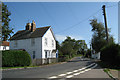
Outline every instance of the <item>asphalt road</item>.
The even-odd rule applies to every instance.
[[[2,72],[2,76],[5,80],[5,78],[9,78],[9,79],[13,80],[13,78],[17,78],[15,80],[22,78],[26,80],[28,80],[25,78],[28,78],[32,80],[36,79],[40,80],[49,79],[59,80],[57,79],[64,80],[67,78],[69,78],[68,80],[72,79],[73,80],[77,80],[74,78],[91,78],[91,80],[94,80],[96,78],[96,79],[99,78],[109,78],[106,73],[105,73],[100,69],[96,67],[98,65],[96,65],[93,63],[95,62],[91,60],[86,58],[87,59],[85,59],[78,57],[74,59],[70,61],[69,61],[66,63],[60,64],[56,64],[42,67],[30,68],[26,69],[14,70],[7,70]],[[83,71],[83,73],[81,74],[79,73],[81,69],[87,66],[90,66],[98,69],[94,70],[96,69],[92,69],[86,68],[89,70]],[[95,65],[92,65],[90,64],[93,64]],[[77,73],[78,71],[78,75]],[[96,77],[95,76],[96,73]],[[93,77],[94,79],[92,79]],[[102,80],[104,79],[100,79]],[[91,73],[93,74],[90,74]]]

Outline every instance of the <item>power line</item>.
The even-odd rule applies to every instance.
[[[116,4],[114,5],[106,6],[106,8],[116,7],[116,6],[120,4]]]
[[[62,31],[55,33],[56,34],[61,33],[65,31],[69,30],[75,27],[81,23],[87,20],[91,17],[98,13],[101,9],[102,8],[99,9],[94,13],[88,17],[75,24],[71,26],[70,27],[65,29]]]
[[[60,33],[64,32],[71,29],[72,28],[76,27],[78,25],[83,22],[87,20],[91,17],[98,13],[101,9],[102,8],[98,9],[98,11],[97,11],[87,18],[84,19],[77,23],[73,25],[68,28],[64,29],[63,31],[57,32],[57,34]],[[116,4],[114,5],[106,6],[106,8],[116,7],[118,5],[120,5],[120,4]]]

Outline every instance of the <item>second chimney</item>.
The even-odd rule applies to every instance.
[[[34,32],[36,29],[36,25],[34,21],[32,21],[31,26],[31,32]]]

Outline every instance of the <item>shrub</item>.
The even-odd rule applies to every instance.
[[[88,49],[85,55],[85,57],[90,58],[91,56],[91,51],[92,50]]]
[[[117,65],[120,64],[120,46],[117,44],[108,44],[108,45],[103,48],[102,47],[101,54],[101,60],[112,64],[115,65],[113,64]]]
[[[13,67],[18,66],[29,66],[31,63],[31,58],[29,54],[25,51],[15,50],[11,50],[7,51],[2,51],[2,66],[7,67],[12,67],[15,66]]]
[[[71,53],[71,58],[72,58],[78,53],[74,50],[72,50]]]

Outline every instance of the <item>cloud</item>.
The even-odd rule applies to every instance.
[[[64,35],[55,35],[55,36],[58,41],[62,41],[66,39],[66,36]]]
[[[67,37],[65,36],[68,36],[72,38],[72,39],[79,40],[83,40],[84,38],[80,36],[74,35],[60,35],[56,34],[55,36],[58,41],[60,42],[64,41]]]

